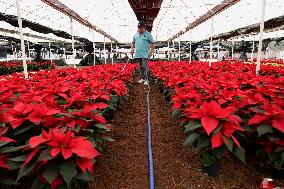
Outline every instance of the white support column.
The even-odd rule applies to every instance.
[[[260,26],[259,42],[258,50],[257,61],[256,70],[256,74],[259,74],[260,69],[260,65],[261,55],[263,45],[262,43],[263,39],[264,25],[265,12],[266,6],[266,0],[263,0],[262,7],[262,12]]]
[[[210,55],[209,66],[213,65],[212,64],[212,58],[213,56],[212,55],[213,51],[212,53],[213,47],[213,18],[211,18],[211,29],[210,44]]]
[[[234,40],[233,38],[232,45],[232,61],[234,57]]]
[[[173,56],[174,54],[174,59],[175,57],[175,52],[176,54],[175,50],[175,46],[174,41],[173,39],[172,43],[174,51]]]
[[[95,43],[95,39],[94,30],[92,30],[93,41],[93,45],[94,53],[93,51],[94,57],[93,56],[94,60],[94,67],[96,64],[96,52],[95,47],[96,49]]]
[[[51,62],[53,62],[51,55],[51,51],[52,53],[51,48],[51,42],[49,40],[49,57]]]
[[[179,37],[179,55],[178,53],[179,58],[178,59],[180,63],[181,60],[181,56],[180,58],[181,53],[180,48],[181,44],[180,43],[180,35]]]
[[[170,58],[170,42],[168,42],[168,61]]]
[[[219,59],[220,49],[220,40],[218,40],[218,46],[217,59]]]
[[[28,56],[26,57],[30,58],[30,52],[29,39],[27,35],[27,42],[28,52]]]
[[[72,58],[74,66],[74,68],[76,68],[75,61],[76,53],[75,55],[76,52],[75,51],[74,36],[74,35],[73,20],[71,16],[70,19],[71,28],[72,42],[72,48],[73,54]]]
[[[113,50],[112,41],[111,42],[111,50],[110,54],[112,63],[113,65],[113,52],[112,54]]]
[[[104,53],[105,65],[106,63],[106,37],[104,35]]]
[[[21,43],[21,47],[23,62],[24,73],[25,79],[28,79],[28,74],[27,70],[26,57],[25,49],[24,38],[22,24],[21,11],[20,4],[20,0],[16,0],[16,5],[17,11],[18,21],[20,36]]]
[[[190,32],[190,54],[189,61],[190,59],[189,63],[192,63],[192,29]]]
[[[253,61],[254,57],[255,45],[255,41],[253,39],[253,44],[251,56],[251,61]]]

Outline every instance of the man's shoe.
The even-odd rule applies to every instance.
[[[141,79],[137,82],[140,84],[146,81],[143,79]]]
[[[149,85],[149,81],[145,81],[144,84],[145,85]]]

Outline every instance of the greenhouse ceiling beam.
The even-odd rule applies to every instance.
[[[61,42],[66,42],[66,41],[54,39],[46,37],[36,35],[28,33],[24,33],[24,36],[31,37],[31,38],[40,39],[52,41]],[[19,35],[19,31],[6,29],[0,28],[0,32],[8,33],[13,34]]]
[[[117,40],[107,33],[101,29],[96,26],[92,24],[87,20],[83,18],[77,13],[68,7],[57,0],[40,0],[42,1],[53,8],[76,20],[83,25],[84,25],[92,29],[106,37],[112,41],[118,43],[118,40]]]
[[[214,7],[203,15],[201,16],[193,22],[188,25],[184,30],[182,30],[167,40],[167,41],[171,41],[177,38],[185,33],[190,30],[196,27],[206,21],[218,14],[220,13],[231,6],[239,2],[241,0],[224,0],[224,1]]]

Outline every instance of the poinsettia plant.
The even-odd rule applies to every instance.
[[[284,155],[282,158],[284,133],[283,126],[283,110],[284,106],[283,95],[284,89],[283,78],[283,68],[270,65],[262,65],[260,76],[255,74],[255,65],[239,62],[218,62],[209,67],[207,63],[201,62],[194,62],[190,64],[187,62],[175,62],[169,63],[157,62],[149,64],[151,71],[159,85],[168,91],[171,91],[170,99],[172,106],[174,112],[179,112],[185,130],[189,136],[184,144],[192,144],[202,151],[210,151],[210,154],[215,154],[216,161],[226,154],[226,151],[231,152],[237,156],[241,161],[245,162],[245,149],[250,150],[249,145],[255,146],[256,155],[261,153],[261,156],[269,157],[272,153],[274,158],[266,158],[274,162],[274,165],[281,165]]]
[[[114,141],[106,135],[111,129],[111,125],[107,123],[108,118],[105,112],[108,108],[114,110],[118,105],[119,98],[123,98],[128,94],[127,83],[132,83],[132,75],[137,65],[129,65],[122,71],[124,65],[103,65],[101,66],[91,67],[78,70],[73,68],[67,69],[30,72],[27,80],[23,78],[22,74],[5,75],[0,77],[0,174],[8,175],[8,178],[0,179],[0,183],[9,184],[19,184],[26,181],[32,185],[32,188],[69,188],[76,185],[77,187],[82,188],[82,184],[86,183],[90,180],[95,160],[102,152],[101,143],[105,141]]]

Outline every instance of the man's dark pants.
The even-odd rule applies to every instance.
[[[140,68],[141,76],[143,80],[148,81],[149,69],[148,63],[148,59],[146,58],[137,58],[137,60],[139,64]]]

